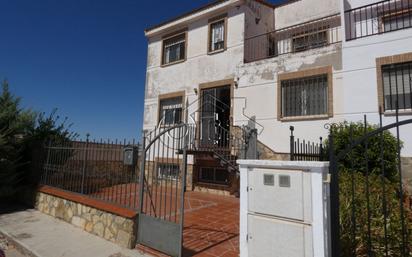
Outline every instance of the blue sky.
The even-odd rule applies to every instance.
[[[93,138],[119,138],[124,139],[139,138],[142,123],[147,43],[143,30],[147,27],[161,22],[209,2],[208,0],[139,1],[134,0],[0,0],[0,79],[7,78],[13,93],[22,97],[23,106],[48,113],[57,107],[61,116],[67,116],[73,124],[73,130],[83,136],[89,132]]]

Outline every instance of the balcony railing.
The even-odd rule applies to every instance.
[[[300,24],[284,28],[271,32],[252,37],[245,39],[244,59],[245,63],[274,57],[285,54],[305,51],[310,49],[323,47],[329,45],[341,42],[341,21],[339,13],[334,15]]]
[[[403,29],[412,27],[412,0],[387,0],[371,4],[345,11],[345,16],[346,40],[351,40]]]

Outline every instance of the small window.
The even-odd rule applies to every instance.
[[[405,10],[401,10],[391,13],[382,15],[382,22],[383,32],[387,32],[401,29],[408,28],[412,26],[412,9],[403,9]]]
[[[180,61],[185,59],[186,53],[186,33],[183,33],[178,35],[171,38],[165,39],[163,42],[163,54],[162,63],[163,65],[172,63]]]
[[[328,44],[328,35],[327,31],[328,27],[324,26],[326,27],[315,29],[317,30],[309,30],[302,32],[304,33],[295,34],[293,37],[292,42],[292,46],[293,52],[298,52],[303,51],[314,48],[318,48],[324,46]]]
[[[180,169],[179,165],[177,164],[169,164],[159,163],[158,166],[157,171],[158,169],[158,179],[168,179],[175,180],[179,177]]]
[[[159,123],[163,125],[172,125],[180,123],[182,120],[182,101],[183,97],[179,96],[181,97],[175,97],[171,98],[163,99],[160,100],[159,113]]]
[[[209,52],[213,52],[221,50],[223,50],[225,47],[225,19],[221,19],[223,20],[216,21],[210,24],[210,30],[209,28],[210,33],[209,38]]]
[[[397,64],[383,65],[382,68],[383,90],[385,111],[392,111],[396,110],[396,104],[400,110],[411,109],[412,95],[411,93],[412,89],[412,62],[406,62]]]
[[[202,167],[201,169],[200,167],[199,180],[201,182],[219,184],[228,184],[229,182],[229,174],[227,170],[219,168],[209,167],[208,168]]]
[[[281,117],[293,117],[302,116],[323,115],[328,114],[328,78],[327,73],[323,75],[319,75],[296,79],[285,80],[281,81]]]

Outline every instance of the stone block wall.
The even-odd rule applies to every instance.
[[[44,213],[65,221],[90,233],[98,236],[115,243],[123,247],[134,248],[136,243],[137,227],[137,217],[125,217],[103,210],[91,207],[85,204],[65,199],[61,197],[42,192],[38,192],[35,205],[36,209]]]

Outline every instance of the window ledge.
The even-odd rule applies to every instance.
[[[407,109],[405,110],[400,110],[398,111],[398,115],[401,116],[412,115],[412,109]],[[384,112],[384,116],[396,116],[396,111],[389,111],[389,110]]]
[[[207,55],[208,53],[208,55],[212,55],[220,53],[226,51],[226,48],[222,48],[224,49],[221,49],[213,51],[208,51]]]
[[[316,120],[320,120],[329,119],[330,117],[330,115],[326,114],[322,115],[318,115],[300,116],[282,117],[279,120],[283,122],[296,121],[301,121]]]
[[[162,64],[161,67],[166,67],[177,64],[182,63],[186,61],[186,59],[181,59],[183,60],[180,60],[173,62],[165,64]]]

